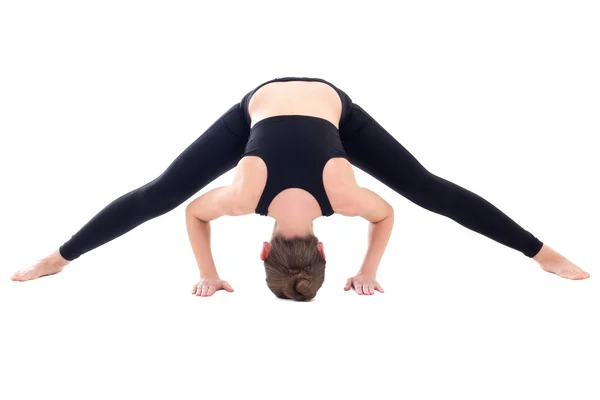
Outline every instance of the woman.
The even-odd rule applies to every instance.
[[[13,280],[24,281],[59,272],[69,263],[85,253],[124,234],[142,223],[172,210],[212,181],[237,165],[234,181],[231,185],[213,189],[194,200],[186,207],[186,220],[189,237],[200,271],[200,279],[191,292],[198,296],[210,296],[217,290],[233,291],[228,283],[220,279],[214,266],[209,245],[210,221],[224,215],[242,215],[254,212],[276,219],[271,243],[264,242],[261,257],[265,264],[267,285],[279,297],[305,301],[314,298],[324,279],[325,255],[323,246],[312,231],[312,220],[337,213],[344,215],[361,216],[369,221],[369,246],[360,271],[346,282],[345,290],[354,289],[357,293],[370,295],[383,290],[376,280],[376,272],[390,235],[394,219],[392,207],[374,192],[357,186],[351,165],[358,167],[419,206],[452,219],[467,228],[514,249],[535,260],[543,269],[568,279],[587,279],[590,275],[542,242],[480,196],[429,172],[393,137],[343,91],[323,78],[285,77],[264,82],[249,92],[218,119],[195,141],[156,179],[114,200],[96,215],[54,253],[12,276]]]

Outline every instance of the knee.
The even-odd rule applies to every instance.
[[[429,173],[413,178],[408,186],[408,192],[407,197],[414,202],[432,211],[442,210],[455,204],[459,201],[460,194],[452,183],[440,177]]]
[[[161,215],[172,210],[185,201],[187,197],[183,195],[181,191],[174,187],[158,180],[155,180],[143,186],[136,191],[136,201],[139,207],[149,214],[155,216]]]

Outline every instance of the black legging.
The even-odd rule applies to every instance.
[[[430,173],[393,137],[343,91],[331,84],[341,97],[343,105],[339,133],[350,162],[419,206],[452,219],[458,223],[493,240],[519,251],[529,257],[535,256],[542,246],[542,242],[484,199],[462,187]],[[250,96],[258,87],[229,109],[175,159],[163,173],[152,181],[114,200],[97,214],[74,235],[59,248],[60,255],[67,260],[71,260],[126,233],[144,222],[171,211],[218,177],[235,167],[241,158],[249,137],[250,123],[247,108]],[[275,80],[317,80],[327,82],[318,78],[279,78]]]
[[[525,230],[496,207],[478,195],[453,183],[431,173],[423,167],[411,153],[407,150],[365,111],[358,104],[352,104],[348,120],[340,129],[343,145],[352,164],[369,174],[414,203],[424,208],[452,219],[461,225],[520,252],[529,257],[534,257],[544,244],[529,232]]]

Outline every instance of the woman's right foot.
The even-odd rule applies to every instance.
[[[26,281],[36,279],[43,276],[52,275],[61,272],[66,265],[70,263],[70,261],[65,260],[57,251],[50,256],[38,261],[36,264],[16,272],[11,276],[11,280],[16,281]]]

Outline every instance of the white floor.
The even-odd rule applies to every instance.
[[[597,262],[590,239],[580,241],[565,235],[560,247],[570,249],[574,260],[593,273],[588,281],[567,281],[542,271],[531,260],[445,221],[421,215],[399,224],[379,277],[387,293],[366,297],[342,290],[345,278],[357,269],[360,249],[343,246],[350,234],[324,240],[329,247],[327,281],[312,303],[297,303],[275,299],[263,282],[264,272],[256,253],[261,243],[255,239],[236,254],[220,245],[216,256],[222,276],[233,285],[235,293],[219,292],[211,298],[197,298],[188,293],[196,275],[181,233],[175,230],[182,220],[170,215],[145,225],[124,237],[82,257],[60,274],[24,284],[0,280],[2,377],[5,382],[0,389],[12,399],[133,397],[180,398],[200,395],[237,399],[252,393],[268,399],[313,396],[359,398],[369,397],[426,399],[460,395],[466,398],[564,398],[593,399],[598,392],[598,306],[600,298]],[[239,235],[215,223],[214,242],[223,243],[232,234],[232,251]],[[6,275],[26,258],[9,256],[2,269]],[[351,232],[359,236],[361,221],[344,222],[340,218],[338,226],[357,225]],[[172,232],[178,241],[167,241]]]
[[[0,209],[0,399],[127,399],[242,398],[283,399],[331,398],[432,399],[600,399],[600,352],[598,240],[598,109],[600,54],[592,51],[600,35],[594,3],[505,2],[497,6],[463,2],[404,5],[400,14],[372,3],[338,9],[331,4],[285,6],[214,4],[214,11],[192,5],[161,6],[130,2],[106,3],[101,10],[66,2],[0,6],[0,25],[12,38],[2,44],[7,62],[1,63],[0,167],[3,182]],[[10,282],[9,274],[52,252],[111,200],[155,178],[193,140],[240,97],[261,81],[280,76],[320,76],[337,84],[401,141],[429,170],[484,197],[539,238],[591,273],[587,281],[568,281],[544,272],[526,256],[417,206],[357,169],[358,182],[382,195],[396,209],[396,224],[378,276],[387,293],[368,297],[342,291],[346,279],[358,270],[367,244],[367,223],[361,219],[336,216],[315,220],[315,232],[324,243],[328,259],[326,282],[313,302],[299,303],[275,299],[266,286],[259,254],[262,241],[270,238],[273,220],[255,215],[217,220],[213,224],[213,252],[221,276],[232,284],[236,293],[219,292],[211,298],[195,298],[189,292],[198,275],[185,231],[184,212],[186,204],[77,259],[61,274],[25,283]],[[230,172],[201,191],[229,183]],[[281,49],[277,54],[260,49],[265,40]],[[278,14],[269,27],[268,12]],[[288,35],[273,34],[282,28]]]

